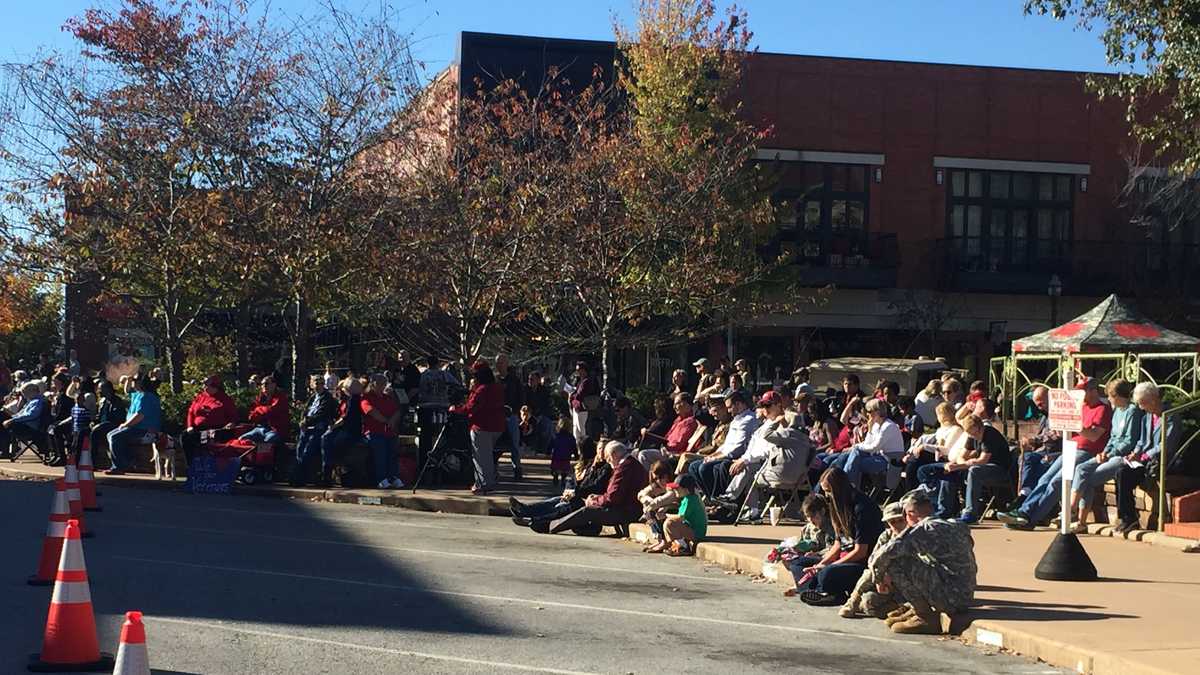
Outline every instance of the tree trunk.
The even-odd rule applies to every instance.
[[[301,299],[297,299],[294,304],[294,329],[292,335],[292,359],[291,388],[293,400],[302,400],[307,394],[306,388],[310,347],[310,319],[308,305]]]
[[[169,337],[166,343],[166,347],[168,362],[168,369],[171,388],[174,393],[180,393],[182,390],[183,367],[184,361],[181,341]]]
[[[612,328],[611,330],[612,322],[608,321],[602,328],[601,333],[601,368],[602,376],[601,383],[602,389],[607,389],[609,385],[610,355],[609,356]]]
[[[234,344],[235,350],[235,376],[237,384],[247,382],[250,374],[250,358],[247,331],[251,318],[250,310],[243,305],[237,311],[237,318],[235,322]]]

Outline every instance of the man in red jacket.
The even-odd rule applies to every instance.
[[[256,424],[255,428],[243,434],[240,439],[256,443],[281,444],[287,439],[290,423],[288,405],[286,395],[279,389],[273,377],[269,375],[260,380],[260,394],[250,409],[248,418],[251,423]]]
[[[196,451],[201,445],[201,432],[229,427],[238,421],[238,411],[235,403],[225,391],[220,376],[212,375],[205,379],[202,389],[193,400],[187,412],[186,427],[181,439],[186,458],[189,464]]]
[[[585,506],[553,522],[550,529],[552,534],[572,529],[576,534],[592,536],[598,535],[604,525],[626,525],[639,519],[642,509],[637,494],[648,482],[646,469],[631,454],[627,446],[614,440],[606,446],[609,461],[614,470],[605,494],[589,496],[585,501]]]

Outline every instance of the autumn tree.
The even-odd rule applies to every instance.
[[[1089,78],[1089,86],[1103,97],[1116,98],[1125,104],[1129,121],[1138,140],[1155,149],[1159,159],[1167,160],[1180,175],[1194,175],[1200,168],[1200,135],[1196,132],[1200,114],[1200,15],[1193,3],[1164,0],[1025,0],[1026,13],[1047,14],[1058,20],[1074,20],[1083,29],[1100,28],[1108,62],[1119,70],[1116,76],[1096,76]]]
[[[764,260],[757,247],[769,237],[774,224],[768,185],[754,161],[755,149],[765,132],[740,118],[736,92],[751,40],[744,13],[732,8],[722,19],[708,0],[645,0],[639,4],[637,24],[631,31],[618,27],[618,106],[580,126],[581,148],[564,170],[572,183],[567,195],[573,206],[549,230],[556,237],[545,278],[558,274],[559,295],[541,308],[549,328],[575,327],[575,344],[591,344],[601,352],[606,381],[610,352],[651,327],[666,327],[691,335],[765,311],[766,302],[802,297],[785,290],[785,284],[766,285],[780,269],[782,260]]]

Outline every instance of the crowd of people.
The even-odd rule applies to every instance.
[[[756,391],[744,361],[729,366],[696,360],[694,380],[683,370],[673,373],[672,390],[655,398],[649,418],[620,392],[602,391],[586,360],[551,388],[536,369],[522,379],[505,356],[473,362],[464,386],[445,361],[410,360],[404,353],[369,375],[335,373],[331,365],[309,380],[310,396],[300,410],[293,485],[305,483],[305,467],[319,461],[317,484],[328,485],[335,455],[348,444],[365,443],[378,488],[400,487],[395,439],[415,423],[421,456],[429,454],[437,431],[457,415],[469,432],[476,495],[496,489],[500,450],[508,450],[514,480],[522,477],[521,456],[531,450],[547,453],[557,495],[529,503],[510,498],[513,521],[538,533],[598,535],[603,527],[645,522],[653,534],[645,552],[692,556],[713,522],[761,522],[765,494],[809,493],[803,501],[804,535],[782,543],[772,554],[790,568],[796,585],[786,593],[815,606],[839,606],[843,617],[881,617],[898,633],[940,632],[939,614],[955,615],[971,603],[976,571],[969,528],[983,517],[986,501],[1008,505],[996,515],[1009,529],[1026,530],[1048,521],[1060,507],[1062,473],[1073,466],[1070,528],[1084,533],[1099,488],[1115,480],[1121,531],[1138,526],[1133,490],[1176,453],[1183,429],[1176,419],[1163,417],[1162,391],[1154,384],[1081,378],[1083,429],[1067,438],[1073,457],[1063,457],[1064,435],[1049,425],[1047,387],[1032,387],[1030,398],[1036,430],[1012,444],[994,421],[998,405],[981,382],[966,383],[952,370],[932,379],[916,396],[902,396],[899,384],[881,379],[869,393],[854,374],[845,375],[840,391],[816,392],[801,368],[790,387],[773,383]],[[94,448],[107,448],[115,475],[128,469],[130,444],[163,428],[155,371],[113,382],[59,366],[45,371],[5,373],[8,390],[0,424],[0,453],[26,442],[48,457],[64,456],[89,438]],[[292,436],[288,400],[272,375],[255,379],[258,395],[243,417],[217,375],[208,377],[188,409],[180,441],[189,459],[210,441],[233,437],[245,443],[282,445]],[[552,402],[560,393],[567,404],[561,415]]]

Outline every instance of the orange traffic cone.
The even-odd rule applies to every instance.
[[[65,467],[65,486],[71,518],[77,519],[81,532],[81,537],[90,538],[95,534],[84,523],[83,510],[78,480],[78,473],[76,467],[69,462]]]
[[[42,586],[49,585],[54,579],[62,548],[66,525],[70,515],[64,480],[59,478],[55,483],[55,490],[46,534],[44,538],[42,550],[37,572],[28,579],[28,584]]]
[[[151,671],[149,665],[148,653],[146,645],[145,628],[142,622],[142,613],[138,611],[128,611],[126,615],[126,620],[123,625],[113,675],[150,675]]]
[[[112,655],[100,652],[78,522],[72,519],[67,522],[66,534],[44,633],[42,651],[30,657],[28,668],[34,672],[111,672],[114,662]]]
[[[92,464],[90,441],[86,436],[82,440],[81,449],[78,461],[78,476],[82,507],[86,511],[98,512],[102,510],[98,503],[96,485],[94,479],[94,468]]]

